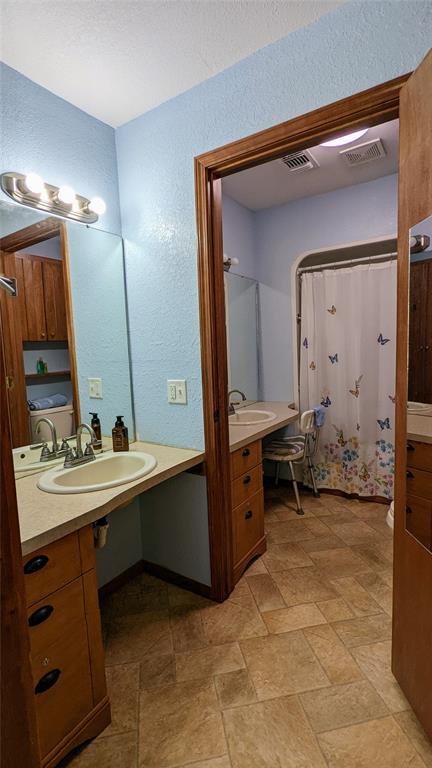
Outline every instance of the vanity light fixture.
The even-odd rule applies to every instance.
[[[355,141],[360,138],[366,133],[368,128],[353,132],[325,142],[321,143],[320,146],[325,147],[335,147],[342,146],[351,142]]]
[[[17,203],[65,217],[88,224],[96,222],[101,214],[106,212],[106,205],[102,198],[96,197],[89,199],[75,193],[69,185],[56,186],[48,184],[36,173],[21,174],[16,172],[7,172],[0,175],[0,184],[3,191]]]

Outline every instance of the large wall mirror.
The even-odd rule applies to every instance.
[[[229,390],[239,390],[245,395],[246,401],[242,401],[240,396],[232,396],[232,402],[244,404],[260,400],[259,331],[259,287],[257,281],[234,273],[225,272],[225,296],[228,362],[228,376]]]
[[[123,414],[131,439],[134,434],[132,393],[130,369],[123,249],[122,237],[90,227],[39,213],[20,206],[0,201],[0,274],[17,279],[17,297],[0,292],[0,305],[5,346],[7,373],[6,380],[14,449],[52,439],[49,426],[43,422],[36,428],[39,419],[46,417],[55,424],[58,438],[66,438],[74,434],[78,423],[91,421],[90,411],[99,415],[102,436],[110,436],[116,415]]]
[[[432,215],[411,229],[410,236],[409,305],[408,403],[407,408],[407,491],[406,528],[421,543],[432,552],[432,356]]]

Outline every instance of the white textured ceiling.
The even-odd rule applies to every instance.
[[[3,61],[34,81],[110,125],[118,126],[218,73],[257,50],[316,20],[341,4],[341,0],[165,0],[0,0],[1,22],[0,50]]]
[[[314,147],[309,150],[320,166],[311,170],[302,169],[291,172],[280,159],[234,174],[223,179],[223,192],[244,206],[252,210],[259,210],[283,204],[298,199],[373,180],[397,172],[398,166],[399,120],[394,120],[384,124],[370,128],[365,135],[356,141],[343,147]],[[353,147],[376,138],[380,138],[386,153],[385,157],[353,167],[348,166],[339,153],[342,149]]]

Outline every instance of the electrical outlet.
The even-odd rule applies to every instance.
[[[102,380],[101,378],[88,378],[88,389],[89,397],[93,399],[103,399]]]
[[[186,380],[167,380],[167,386],[168,402],[174,404],[187,404],[187,391]]]

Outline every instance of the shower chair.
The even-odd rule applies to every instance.
[[[317,450],[320,428],[315,425],[315,411],[311,409],[303,412],[300,418],[300,426],[301,434],[274,439],[264,448],[263,458],[275,462],[275,485],[278,486],[281,462],[289,465],[295,496],[298,516],[304,514],[301,504],[299,492],[295,474],[294,464],[307,464],[311,479],[314,496],[318,498],[319,494],[316,483],[312,459]]]

